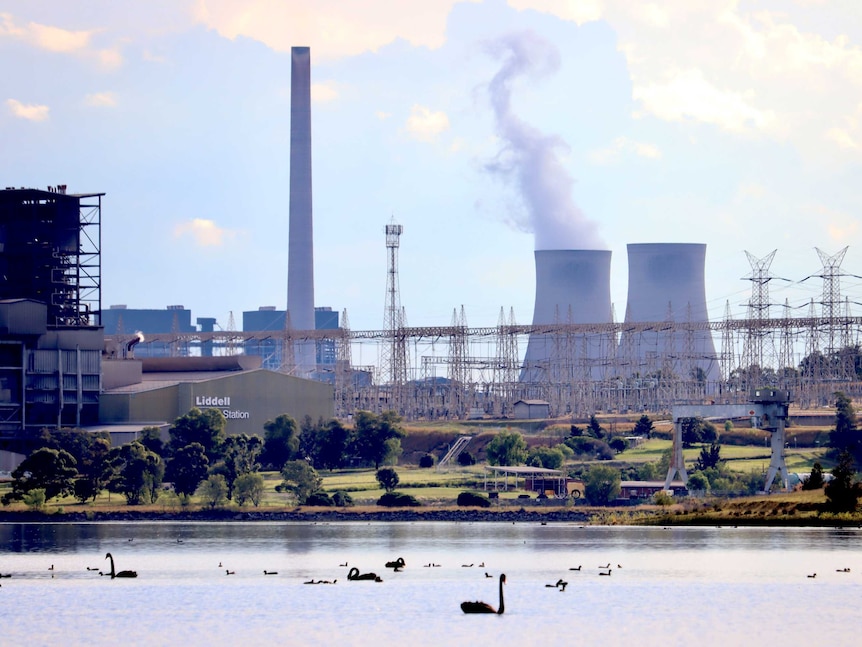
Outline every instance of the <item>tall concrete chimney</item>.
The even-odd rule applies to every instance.
[[[291,115],[289,211],[288,272],[287,305],[291,328],[297,330],[312,330],[315,326],[314,301],[312,181],[311,136],[310,63],[310,47],[291,47]],[[297,342],[294,349],[297,376],[308,377],[315,370],[315,346],[312,342]]]
[[[610,276],[611,252],[606,250],[535,250],[536,286],[533,325],[607,323],[611,321]],[[603,378],[603,360],[608,354],[608,350],[600,348],[605,335],[580,333],[576,336],[537,332],[530,335],[520,378],[521,382],[540,383]]]
[[[705,327],[686,332],[683,326],[688,322],[695,324],[708,322],[705,289],[705,265],[706,245],[690,243],[643,243],[627,245],[628,257],[628,287],[625,323],[633,323],[674,321],[676,332],[660,331],[637,334],[622,332],[619,357],[632,364],[624,369],[626,377],[636,374],[644,376],[669,365],[680,378],[690,378],[692,369],[700,368],[708,382],[718,380],[718,370],[713,339],[710,330]]]

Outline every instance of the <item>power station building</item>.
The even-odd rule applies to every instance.
[[[79,428],[110,431],[115,442],[132,439],[145,425],[165,428],[192,408],[218,408],[226,416],[228,433],[262,434],[265,422],[285,413],[297,418],[331,418],[334,414],[333,386],[262,369],[260,357],[212,357],[212,342],[202,342],[199,357],[167,344],[134,347],[138,338],[122,347],[106,343],[105,333],[122,336],[143,329],[155,332],[212,332],[216,319],[198,318],[198,329],[191,325],[191,313],[180,305],[160,310],[132,310],[120,306],[103,311],[101,304],[101,193],[68,194],[62,184],[47,190],[10,188],[0,191],[0,451],[26,452],[43,428]],[[10,468],[10,463],[0,459],[0,470]]]

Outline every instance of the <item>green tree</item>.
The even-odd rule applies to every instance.
[[[855,511],[859,498],[862,494],[862,487],[855,479],[855,473],[853,456],[844,449],[839,456],[838,462],[832,471],[833,478],[825,485],[825,493],[828,500],[827,504],[830,509],[837,512],[850,512]]]
[[[527,461],[528,465],[552,469],[559,469],[563,466],[564,457],[563,453],[560,449],[538,446],[529,450]]]
[[[645,414],[640,416],[633,429],[633,435],[637,436],[641,436],[645,438],[650,438],[653,428],[653,421]]]
[[[708,479],[702,471],[694,471],[689,477],[686,486],[689,491],[698,491],[708,493],[710,488],[710,483]]]
[[[107,485],[108,491],[120,493],[124,495],[129,505],[137,505],[143,502],[155,502],[158,495],[165,471],[164,463],[159,456],[136,441],[112,449],[108,456],[107,461],[110,470]]]
[[[598,439],[602,439],[604,437],[605,433],[604,429],[601,426],[595,414],[591,414],[588,426],[588,433],[593,437]]]
[[[682,427],[682,436],[683,446],[687,448],[699,443],[712,443],[718,441],[718,434],[715,426],[711,423],[700,418],[683,418],[680,423]]]
[[[406,435],[400,426],[401,418],[393,411],[387,411],[377,415],[367,411],[358,411],[355,418],[355,437],[354,446],[357,454],[362,460],[372,463],[376,471],[381,464],[395,462],[401,453],[400,439]]]
[[[56,430],[45,429],[41,432],[40,441],[44,447],[68,452],[76,461],[77,476],[74,485],[74,493],[76,498],[83,503],[87,500],[94,499],[105,486],[106,472],[106,458],[111,448],[109,435],[104,432],[91,433],[82,429],[74,429],[64,428]]]
[[[262,500],[265,489],[265,484],[263,476],[259,472],[243,474],[237,478],[234,487],[234,499],[239,506],[245,505],[246,501],[250,501],[255,507],[259,506]]]
[[[193,407],[187,414],[176,419],[169,430],[171,452],[175,453],[181,449],[193,443],[200,444],[210,463],[214,463],[221,458],[222,445],[225,439],[225,429],[226,421],[220,410],[210,408],[202,410]]]
[[[858,460],[862,456],[862,446],[860,446],[860,433],[857,429],[857,420],[852,401],[842,392],[835,392],[835,426],[830,435],[830,444],[837,452],[848,451]]]
[[[236,480],[242,475],[257,471],[260,467],[257,460],[263,448],[263,442],[259,437],[240,434],[226,437],[223,447],[223,458],[209,472],[224,476],[227,489],[227,499],[233,499],[235,484]]]
[[[161,430],[157,427],[149,426],[143,428],[139,434],[138,441],[149,450],[158,455],[164,457],[166,452],[166,448],[165,443],[162,439],[161,434]]]
[[[202,499],[212,509],[227,502],[228,488],[225,478],[222,474],[213,474],[203,481],[199,487],[199,492]]]
[[[486,456],[490,465],[513,466],[523,464],[527,456],[527,446],[523,437],[519,432],[510,430],[502,430],[486,446]]]
[[[814,490],[823,488],[824,484],[824,479],[822,466],[819,462],[815,462],[808,477],[803,480],[802,487],[803,490]]]
[[[703,445],[695,464],[695,469],[701,471],[718,466],[721,462],[720,451],[720,444],[713,442],[709,446]]]
[[[195,493],[202,481],[206,478],[208,473],[209,463],[204,447],[200,443],[194,442],[176,450],[173,457],[167,467],[167,479],[173,483],[174,491],[182,497],[188,498]]]
[[[335,418],[320,426],[317,435],[317,460],[321,468],[330,470],[343,467],[346,463],[348,449],[353,441],[352,431]]]
[[[296,420],[287,414],[282,414],[264,424],[264,445],[260,460],[263,465],[280,471],[285,463],[294,458],[299,448],[299,438]]]
[[[281,473],[283,479],[282,488],[293,493],[300,505],[303,505],[310,495],[320,489],[322,485],[322,480],[314,468],[306,460],[293,460],[286,463],[281,471]]]
[[[381,487],[383,487],[386,492],[391,492],[395,490],[400,480],[399,476],[394,469],[385,467],[377,470],[376,474],[376,478]]]
[[[78,473],[75,458],[68,452],[62,449],[39,448],[23,460],[12,473],[12,491],[4,497],[4,501],[17,500],[22,500],[31,490],[43,489],[46,500],[61,496],[72,494],[74,490],[74,480]]]
[[[585,480],[585,496],[592,505],[606,505],[617,498],[620,492],[621,478],[619,470],[607,465],[594,465],[590,467]]]

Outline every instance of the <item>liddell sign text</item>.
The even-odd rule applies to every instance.
[[[233,410],[229,408],[231,405],[231,398],[228,396],[223,397],[211,396],[195,396],[195,406],[198,408],[219,408],[226,420],[237,419],[249,419],[251,414],[247,411]]]

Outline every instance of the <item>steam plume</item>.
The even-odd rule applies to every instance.
[[[504,144],[492,161],[484,169],[515,190],[522,200],[524,213],[515,215],[516,224],[520,229],[534,232],[536,249],[606,249],[598,235],[596,223],[589,221],[574,202],[571,193],[574,182],[560,160],[560,153],[568,153],[569,147],[559,136],[544,134],[511,112],[512,85],[518,77],[534,78],[556,71],[560,64],[559,52],[550,44],[530,30],[506,35],[487,44],[487,51],[503,64],[490,83],[488,91],[495,116],[495,131]]]

